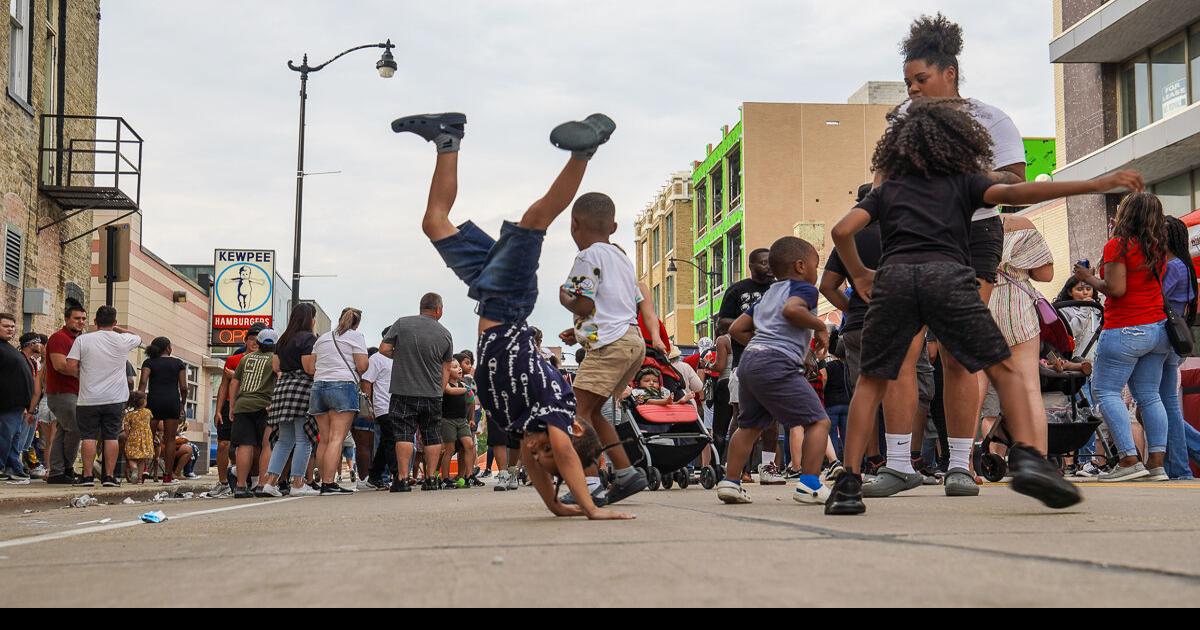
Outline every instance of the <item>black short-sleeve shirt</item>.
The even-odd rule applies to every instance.
[[[956,262],[966,266],[971,266],[970,243],[970,228],[972,217],[978,209],[994,207],[984,201],[985,192],[995,183],[984,174],[959,174],[928,178],[910,175],[887,180],[856,206],[870,214],[874,222],[880,223],[883,248],[880,265],[895,264],[918,264],[928,262]]]
[[[313,354],[314,345],[318,337],[311,332],[301,331],[286,340],[285,344],[280,345],[277,349],[276,354],[279,358],[281,372],[295,372],[303,369],[301,357]]]
[[[147,358],[142,365],[142,369],[149,369],[148,400],[152,403],[177,404],[181,401],[179,381],[179,374],[185,370],[185,365],[180,359],[169,356],[161,356],[156,358]]]
[[[869,269],[878,269],[882,252],[882,241],[880,229],[878,223],[873,223],[855,236],[856,249],[863,264]],[[842,329],[842,333],[860,330],[864,327],[865,319],[869,306],[856,291],[852,291],[849,297],[849,309],[846,313]],[[855,283],[850,276],[836,248],[831,254],[826,264],[826,270],[844,276],[853,288]]]
[[[755,306],[762,297],[771,287],[771,283],[760,283],[749,277],[732,285],[725,293],[718,316],[721,319],[735,320]],[[740,358],[746,347],[731,339],[733,368],[740,364]]]

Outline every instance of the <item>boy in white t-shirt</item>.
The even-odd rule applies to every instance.
[[[593,425],[604,445],[613,445],[606,452],[615,467],[614,481],[607,496],[608,504],[612,505],[648,488],[645,474],[633,468],[614,426],[602,415],[602,405],[611,397],[620,398],[644,362],[647,347],[637,324],[640,312],[648,322],[658,321],[653,304],[643,298],[633,265],[623,250],[608,241],[617,228],[615,203],[608,196],[600,193],[589,193],[580,197],[573,206],[571,228],[572,236],[580,250],[566,282],[560,289],[560,302],[575,317],[575,326],[560,336],[567,345],[581,344],[587,352],[573,383],[577,405],[576,417]],[[654,345],[665,353],[658,326],[649,326]]]

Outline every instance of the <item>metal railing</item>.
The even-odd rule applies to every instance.
[[[143,139],[122,117],[66,115],[42,115],[41,120],[39,160],[40,187],[64,189],[105,189],[120,192],[133,201],[135,205],[140,205]]]

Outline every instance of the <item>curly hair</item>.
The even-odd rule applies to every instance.
[[[990,172],[993,158],[992,139],[988,131],[969,114],[972,104],[965,100],[924,98],[910,103],[905,112],[901,106],[888,114],[889,127],[877,146],[873,157],[872,168],[877,172],[887,173],[889,177],[916,175],[928,178],[961,174]]]
[[[1132,193],[1121,201],[1117,211],[1113,233],[1113,237],[1120,240],[1120,256],[1124,257],[1133,245],[1139,245],[1146,259],[1146,268],[1152,270],[1161,270],[1166,261],[1167,251],[1167,235],[1163,207],[1157,196],[1148,192]]]
[[[962,78],[958,58],[964,47],[963,29],[940,12],[933,16],[923,15],[912,23],[909,34],[902,42],[900,48],[906,63],[913,61],[920,60],[944,70],[951,67],[956,70],[958,83],[962,83]]]

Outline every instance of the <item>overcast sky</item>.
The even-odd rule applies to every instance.
[[[144,244],[171,263],[211,263],[214,247],[276,249],[282,276],[291,276],[299,79],[285,64],[309,52],[314,65],[352,46],[393,39],[400,68],[394,79],[382,80],[374,70],[379,51],[356,52],[311,77],[308,111],[307,172],[343,171],[306,180],[303,273],[339,276],[304,280],[304,298],[316,297],[333,319],[348,304],[365,309],[364,331],[372,344],[396,316],[414,314],[421,294],[433,290],[446,297],[446,319],[458,348],[475,347],[474,305],[419,231],[435,150],[412,135],[392,135],[388,123],[401,115],[447,110],[469,114],[455,219],[474,219],[494,234],[504,218],[515,218],[544,191],[566,157],[546,140],[553,125],[601,110],[616,119],[619,131],[593,162],[583,189],[608,192],[619,205],[619,243],[631,246],[633,220],[674,170],[688,170],[746,101],[841,103],[867,80],[903,80],[897,45],[918,15],[942,10],[966,29],[963,93],[1007,110],[1025,136],[1054,136],[1053,73],[1048,57],[1052,10],[1045,0],[999,3],[974,0],[725,0],[488,1],[302,0],[103,0],[100,43],[99,114],[122,116],[146,139],[143,186]],[[553,336],[571,325],[554,294],[575,254],[565,221],[553,227],[542,257],[541,301],[533,321]]]

